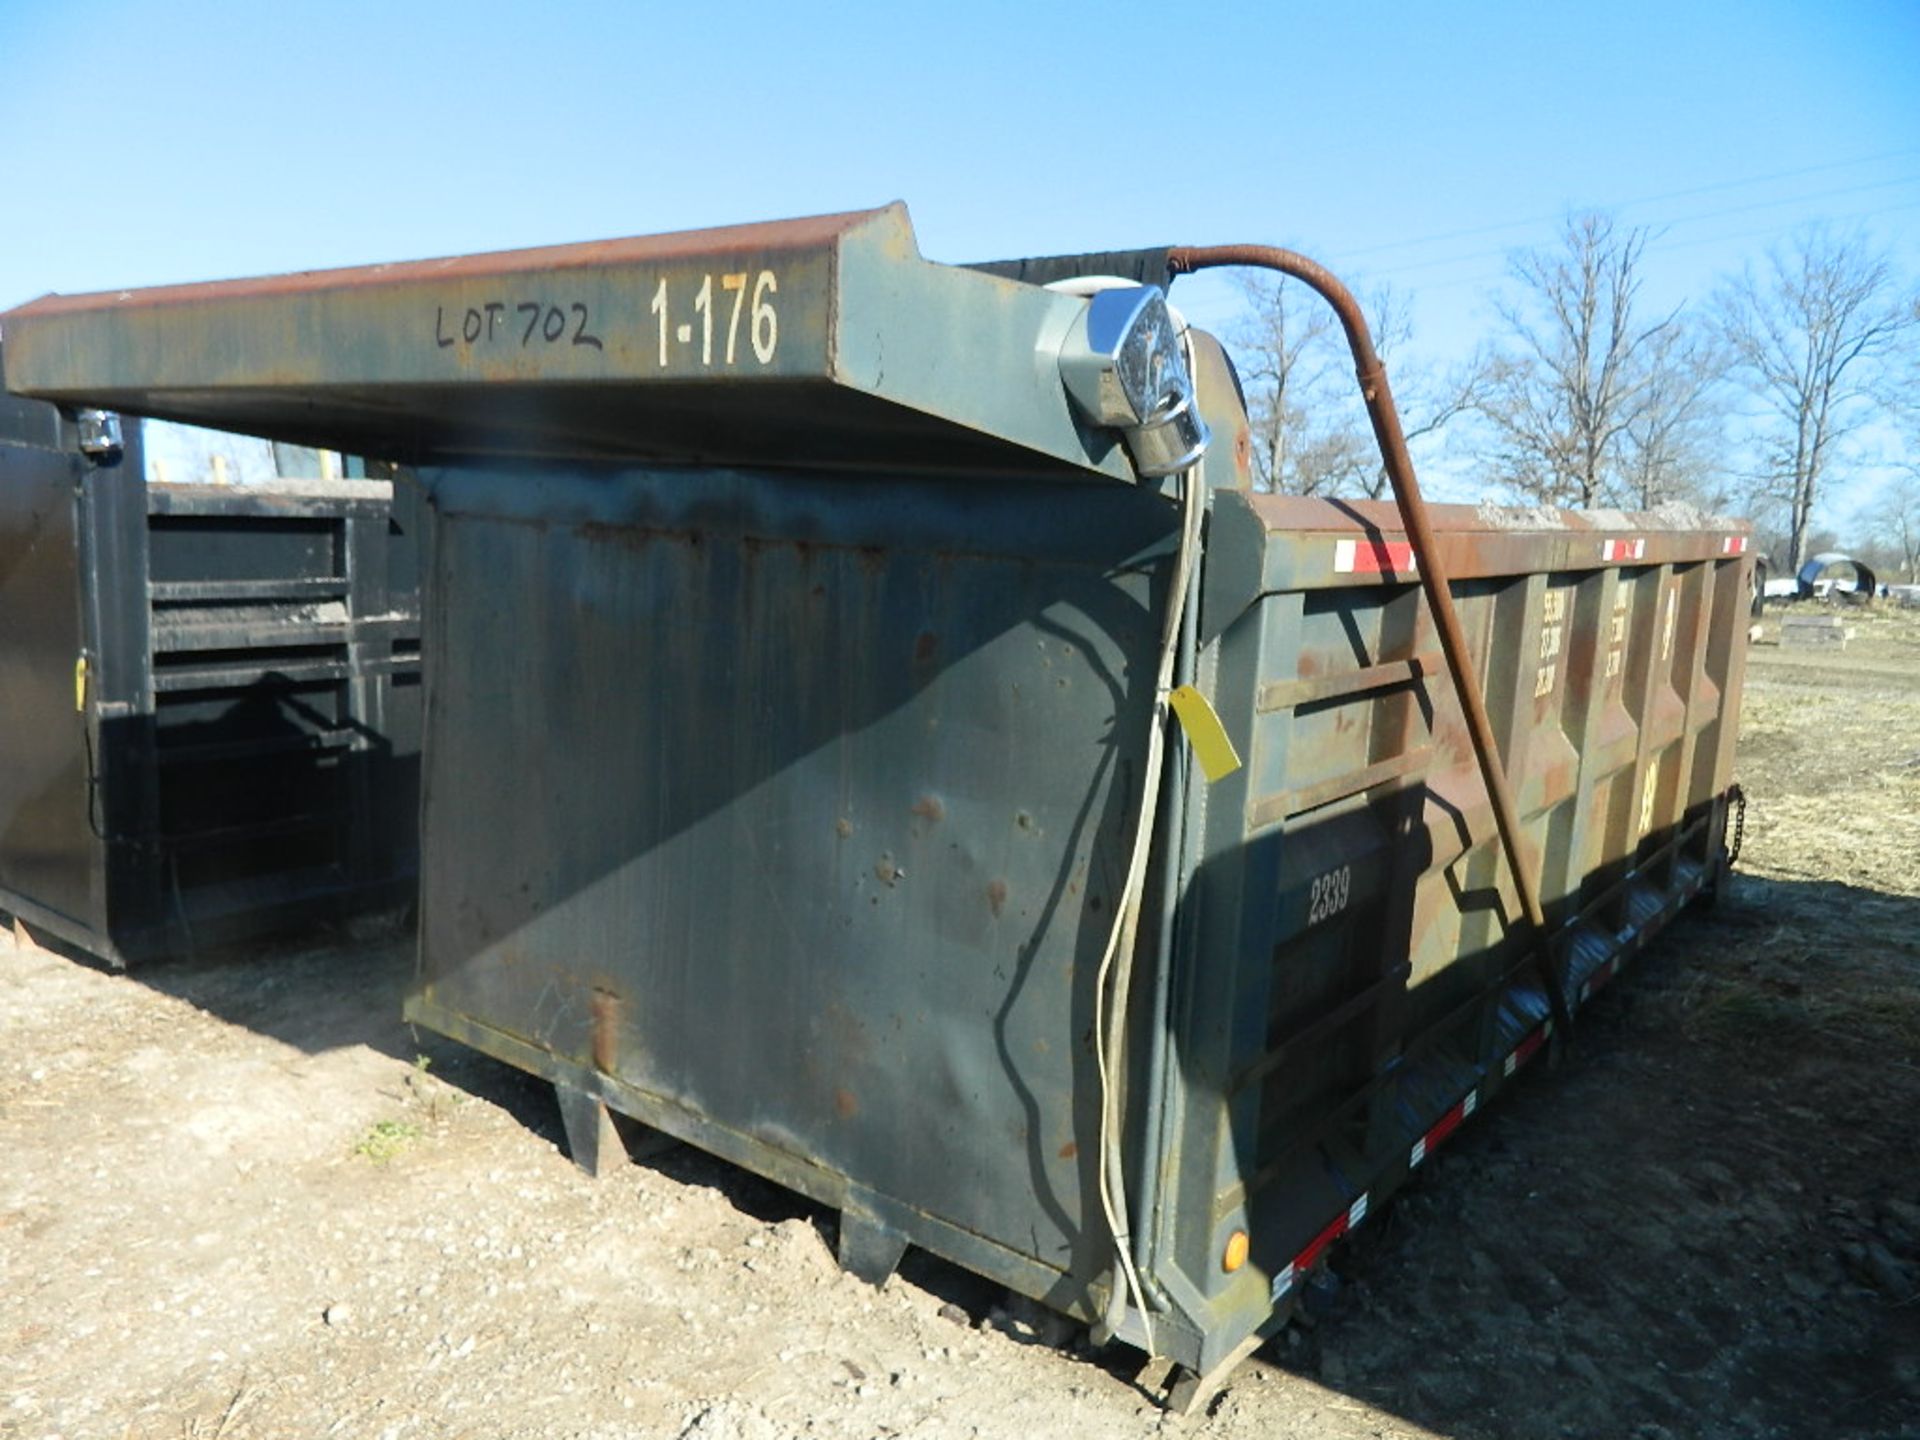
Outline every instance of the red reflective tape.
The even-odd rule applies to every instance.
[[[1463,1100],[1448,1110],[1423,1138],[1424,1149],[1428,1155],[1460,1126],[1468,1112],[1467,1102]]]
[[[1308,1271],[1334,1241],[1349,1232],[1364,1220],[1369,1211],[1370,1195],[1363,1191],[1348,1208],[1328,1223],[1309,1245],[1276,1275],[1270,1289],[1271,1299],[1276,1303],[1289,1291],[1299,1277]]]
[[[1613,563],[1643,559],[1645,552],[1646,542],[1643,536],[1630,539],[1611,539],[1601,542],[1601,557],[1604,562]]]
[[[1745,553],[1748,545],[1748,537],[1743,535],[1725,537],[1723,544],[1723,554],[1734,555]]]
[[[1341,539],[1335,545],[1334,569],[1336,573],[1380,574],[1384,573],[1413,574],[1417,569],[1413,546],[1407,542]]]
[[[1343,1211],[1332,1220],[1294,1259],[1291,1267],[1296,1273],[1308,1270],[1332,1242],[1346,1233],[1350,1227],[1348,1213]]]
[[[1543,1027],[1528,1036],[1517,1046],[1513,1056],[1516,1068],[1524,1065],[1541,1049],[1547,1038],[1546,1029]]]
[[[1618,957],[1609,957],[1582,985],[1580,991],[1580,1002],[1584,1004],[1613,978],[1618,964]]]

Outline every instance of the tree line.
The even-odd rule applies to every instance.
[[[1468,359],[1448,369],[1399,364],[1411,335],[1406,306],[1391,290],[1376,291],[1366,307],[1412,440],[1440,438],[1506,498],[1558,507],[1652,509],[1677,503],[1749,516],[1775,566],[1789,573],[1843,537],[1815,527],[1821,500],[1870,462],[1892,472],[1850,526],[1845,546],[1888,577],[1920,582],[1920,300],[1887,253],[1862,238],[1811,225],[1719,283],[1704,301],[1657,310],[1644,299],[1645,255],[1655,233],[1596,210],[1568,215],[1554,244],[1512,254],[1505,284],[1493,297],[1494,335]],[[1247,307],[1233,334],[1252,421],[1257,486],[1295,494],[1380,498],[1387,486],[1357,401],[1344,342],[1330,312],[1302,289],[1262,277],[1243,282]]]

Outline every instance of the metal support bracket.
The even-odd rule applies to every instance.
[[[1166,1404],[1169,1411],[1184,1418],[1205,1410],[1231,1377],[1232,1373],[1259,1349],[1267,1337],[1258,1331],[1245,1338],[1203,1375],[1182,1368],[1167,1396]]]
[[[907,1238],[870,1213],[850,1206],[841,1209],[837,1249],[837,1261],[843,1269],[877,1288],[882,1287],[897,1267],[907,1248]]]
[[[595,1179],[604,1179],[631,1161],[610,1109],[597,1096],[563,1083],[554,1086],[570,1156],[577,1166]]]

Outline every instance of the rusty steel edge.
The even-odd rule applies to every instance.
[[[438,281],[461,281],[679,261],[700,257],[782,252],[825,246],[898,207],[890,206],[772,222],[760,222],[669,233],[231,279],[72,294],[51,293],[0,314],[0,328],[17,321],[133,307],[143,309],[238,299],[264,299]]]

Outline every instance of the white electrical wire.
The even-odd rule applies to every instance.
[[[1096,999],[1100,1014],[1095,1027],[1096,1058],[1101,1094],[1099,1189],[1103,1210],[1115,1244],[1116,1280],[1113,1299],[1119,1300],[1121,1280],[1142,1321],[1146,1352],[1154,1354],[1152,1323],[1139,1274],[1133,1260],[1120,1135],[1122,1123],[1120,1090],[1115,1077],[1124,1056],[1129,991],[1166,753],[1169,699],[1192,571],[1198,555],[1206,491],[1197,464],[1181,474],[1182,524],[1154,684],[1153,707],[1143,774],[1140,813],[1125,879],[1096,980]],[[1181,339],[1191,375],[1194,371],[1194,351],[1181,321]],[[1118,1306],[1109,1304],[1109,1328],[1115,1328]]]
[[[1181,474],[1182,524],[1157,667],[1138,821],[1127,871],[1096,979],[1095,1049],[1101,1101],[1098,1187],[1102,1208],[1114,1242],[1116,1278],[1106,1319],[1109,1330],[1116,1329],[1128,1299],[1141,1317],[1145,1349],[1151,1357],[1155,1350],[1151,1316],[1133,1257],[1120,1134],[1124,1119],[1116,1073],[1123,1070],[1130,985],[1165,761],[1170,696],[1184,614],[1201,537],[1205,491],[1197,463]],[[1045,288],[1083,298],[1113,288],[1134,288],[1138,282],[1114,276],[1087,276],[1055,282]],[[1191,376],[1197,371],[1188,321],[1169,304],[1168,309]]]

